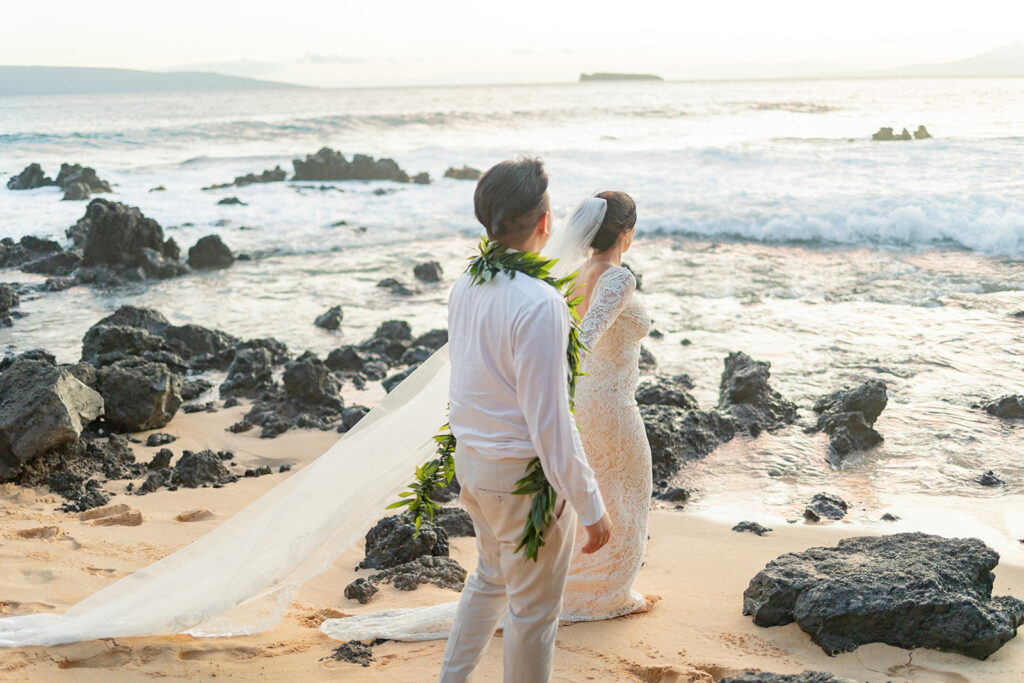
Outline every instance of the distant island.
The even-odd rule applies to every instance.
[[[579,82],[612,81],[663,81],[664,79],[659,76],[650,74],[633,74],[621,73],[598,72],[590,74],[580,73]]]
[[[203,72],[175,72],[163,73],[122,69],[74,67],[23,66],[0,66],[0,96],[68,94],[90,94],[148,92],[241,90],[287,88],[299,88],[304,86]]]

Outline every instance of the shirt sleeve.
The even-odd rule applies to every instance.
[[[530,309],[514,327],[514,349],[517,399],[527,424],[532,442],[546,476],[558,495],[564,497],[575,510],[584,526],[595,523],[605,514],[605,506],[594,475],[582,446],[575,421],[569,408],[567,347],[569,331],[569,312],[562,299],[548,297]]]

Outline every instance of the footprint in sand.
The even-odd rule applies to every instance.
[[[25,539],[48,539],[61,537],[66,535],[66,532],[61,528],[57,526],[44,526],[35,528],[20,530],[16,532],[18,536]]]
[[[142,524],[143,520],[141,512],[124,504],[116,504],[93,509],[80,513],[79,520],[88,521],[93,526],[138,526]]]
[[[100,568],[93,566],[87,566],[82,568],[86,573],[97,576],[112,577],[119,574],[118,570],[110,568]]]
[[[75,649],[81,651],[82,655],[73,654],[57,664],[60,669],[86,668],[115,668],[120,667],[130,662],[133,656],[132,649],[127,645],[119,643],[96,645],[91,643],[78,645]],[[100,651],[96,652],[97,647]]]
[[[178,658],[183,661],[210,661],[233,662],[249,660],[261,656],[272,656],[261,647],[228,647],[224,648],[212,647],[207,649],[183,650],[178,654]]]
[[[174,517],[175,521],[182,522],[194,522],[209,519],[214,517],[214,515],[211,511],[204,509],[186,511]]]
[[[28,584],[42,584],[49,583],[55,580],[56,576],[53,572],[46,570],[27,569],[20,572]]]
[[[55,610],[55,605],[39,602],[25,602],[0,600],[0,615],[7,616],[15,616]]]

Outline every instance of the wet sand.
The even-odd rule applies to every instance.
[[[648,559],[638,578],[638,590],[663,597],[650,613],[603,622],[566,625],[559,630],[554,681],[712,681],[747,668],[786,673],[817,669],[864,681],[1024,681],[1024,640],[1016,638],[983,663],[957,655],[922,650],[908,651],[876,644],[830,659],[795,625],[763,630],[741,614],[742,593],[752,576],[777,555],[866,533],[854,524],[771,524],[776,530],[765,537],[730,532],[728,524],[695,513],[658,507],[651,515]],[[279,464],[293,464],[297,469],[330,446],[338,436],[332,432],[293,431],[271,441],[223,430],[245,409],[240,407],[212,414],[179,415],[164,431],[180,436],[171,450],[210,448],[235,450],[239,470],[256,465],[272,465],[275,475],[244,479],[220,489],[164,490],[144,496],[117,495],[110,515],[93,512],[90,519],[54,511],[60,501],[47,492],[6,485],[0,488],[0,614],[64,610],[109,583],[177,549],[210,530],[289,474],[276,474]],[[330,569],[304,586],[282,623],[269,631],[255,636],[204,639],[184,636],[111,639],[60,646],[0,650],[0,680],[45,681],[128,681],[160,679],[423,681],[436,677],[445,642],[385,643],[372,649],[376,660],[368,668],[327,658],[339,644],[317,631],[323,619],[392,607],[421,605],[455,599],[457,594],[427,585],[407,594],[387,586],[366,606],[343,598],[342,591],[354,578],[362,548],[348,550]],[[1024,595],[1024,567],[1007,556],[996,570],[996,594]],[[486,652],[477,680],[501,680],[501,642],[498,636]],[[459,538],[452,542],[452,555],[470,571],[476,563],[473,539]],[[140,460],[156,450],[138,446]]]

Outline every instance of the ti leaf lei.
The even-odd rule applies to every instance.
[[[472,257],[467,271],[472,277],[474,284],[484,284],[503,271],[512,279],[519,273],[542,280],[558,290],[565,298],[571,314],[571,322],[566,353],[569,367],[567,378],[570,410],[574,411],[574,399],[578,378],[582,375],[581,366],[582,355],[585,349],[579,329],[580,318],[576,308],[583,298],[574,295],[575,273],[560,279],[551,275],[551,270],[557,261],[545,259],[537,253],[513,251],[503,244],[483,238],[479,245],[479,255]],[[454,455],[456,440],[447,423],[434,439],[437,444],[437,458],[417,468],[415,480],[388,509],[407,507],[407,511],[415,520],[416,531],[419,532],[424,513],[432,522],[435,512],[441,507],[429,497],[434,490],[448,485],[454,477]],[[553,517],[557,496],[544,474],[539,458],[528,461],[525,476],[518,480],[514,494],[535,496],[516,551],[524,550],[524,558],[536,561],[539,549],[545,545],[544,534]]]

